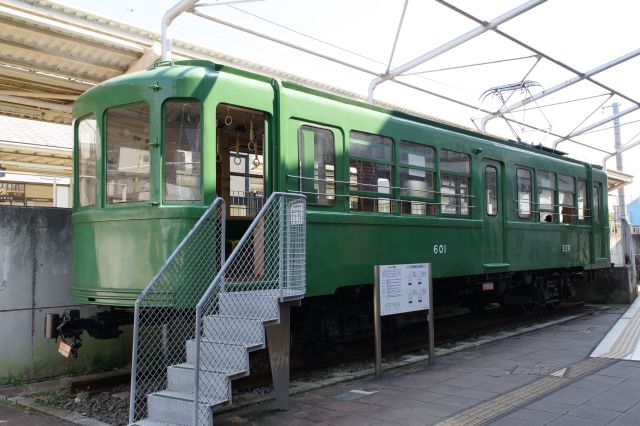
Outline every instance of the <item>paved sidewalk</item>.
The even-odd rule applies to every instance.
[[[62,420],[31,410],[15,405],[9,403],[4,401],[0,401],[0,425],[12,425],[46,426],[67,426],[72,424]]]
[[[504,417],[492,424],[499,425],[538,425],[542,424],[561,425],[579,425],[583,426],[608,424],[619,425],[640,425],[640,362],[626,361],[619,361],[558,391]]]
[[[587,357],[625,310],[620,309],[600,312],[560,325],[437,358],[435,366],[415,365],[384,373],[381,381],[368,378],[312,391],[292,397],[289,412],[275,411],[273,403],[250,407],[216,416],[217,425],[376,425],[485,424],[508,425],[529,425],[552,424],[556,425],[629,424],[640,425],[640,363]]]

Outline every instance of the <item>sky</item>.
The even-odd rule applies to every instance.
[[[493,32],[488,32],[412,70],[421,74],[401,77],[404,82],[463,101],[474,108],[465,107],[392,83],[384,83],[376,88],[375,97],[445,120],[472,128],[485,115],[478,108],[494,110],[502,105],[497,97],[490,95],[481,101],[482,94],[491,88],[527,79],[537,82],[528,92],[514,91],[509,103],[564,82],[576,75],[545,59],[537,61],[530,51]],[[264,0],[200,8],[203,13],[285,40],[379,73],[387,69],[405,0]],[[640,48],[636,32],[640,3],[632,0],[549,0],[530,11],[500,26],[502,31],[581,72],[586,72],[600,65]],[[176,18],[172,28],[174,37],[234,56],[365,95],[373,76],[302,53],[189,14]],[[585,81],[546,97],[513,114],[512,118],[538,126],[544,131],[534,131],[514,125],[515,133],[526,142],[551,146],[555,138],[549,132],[565,135],[573,130],[612,115],[612,102],[619,102],[621,111],[634,104],[616,96],[609,98],[605,89]],[[478,26],[478,24],[435,1],[409,0],[390,69],[407,62]],[[57,0],[67,5],[158,32],[162,15],[176,0]],[[640,56],[598,75],[595,79],[635,100],[640,100],[640,87],[634,79],[640,72]],[[525,0],[450,0],[450,4],[482,20],[488,21],[522,4]],[[624,153],[624,171],[638,175],[638,182],[627,189],[627,203],[640,196],[640,147]],[[613,130],[609,124],[577,139],[582,142],[609,151],[613,150]],[[640,110],[621,118],[622,144],[640,138]],[[576,158],[601,165],[604,153],[566,142],[558,147]],[[491,133],[513,139],[514,135],[501,119],[489,121],[487,129]],[[606,166],[615,169],[615,160],[610,160]],[[495,64],[467,66],[500,60]],[[213,3],[217,0],[204,0],[200,3]]]

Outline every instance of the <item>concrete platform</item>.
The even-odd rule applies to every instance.
[[[592,353],[591,356],[596,357],[640,361],[640,298],[638,298],[622,316],[613,327]]]
[[[627,309],[623,308],[597,312],[570,322],[437,358],[434,366],[415,365],[386,372],[378,382],[372,377],[320,389],[291,397],[289,412],[276,411],[272,402],[215,416],[217,425],[377,425],[463,425],[484,424],[507,425],[571,425],[626,424],[640,425],[640,362],[594,357],[589,356]]]

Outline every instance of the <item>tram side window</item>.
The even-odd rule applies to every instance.
[[[401,212],[404,214],[421,215],[436,215],[436,210],[434,184],[434,167],[435,151],[433,147],[406,141],[400,141],[399,158],[400,194],[402,198],[401,205]]]
[[[78,201],[79,207],[93,206],[96,202],[96,148],[98,139],[95,116],[92,115],[83,119],[78,123],[76,128],[77,136],[77,157],[78,179]]]
[[[307,195],[307,199],[310,204],[329,206],[335,205],[335,139],[331,130],[304,125],[299,128],[298,136],[299,152],[299,165],[300,187],[302,192]]]
[[[589,221],[588,207],[586,203],[587,199],[587,184],[585,180],[580,179],[577,181],[578,211],[578,221]]]
[[[492,166],[487,166],[485,169],[485,180],[486,210],[486,214],[490,216],[496,216],[498,212],[497,173],[496,167]]]
[[[574,178],[566,175],[558,175],[559,214],[560,222],[563,223],[574,223],[576,217],[574,204],[575,194],[575,189]]]
[[[355,131],[350,131],[350,157],[349,170],[350,194],[350,206],[352,210],[386,213],[393,213],[395,204],[390,198],[384,198],[385,194],[391,195],[393,164],[393,140],[387,137]]]
[[[150,165],[149,142],[149,108],[145,102],[112,109],[107,112],[106,160],[107,164],[106,179],[106,200],[108,204],[146,201],[150,200],[150,181],[149,177]]]
[[[546,171],[539,171],[537,174],[538,202],[538,208],[540,216],[540,222],[555,222],[555,194],[556,190],[555,173]]]
[[[201,118],[200,103],[193,101],[167,101],[164,106],[164,148],[164,170],[165,200],[172,201],[195,201],[201,199],[200,183],[201,167],[201,131],[200,124]]]
[[[599,184],[593,186],[593,215],[594,223],[598,223],[599,221],[600,205],[600,191]]]
[[[532,210],[531,206],[532,204],[532,179],[530,170],[522,169],[517,169],[517,189],[518,217],[524,219],[530,219]]]
[[[469,189],[470,159],[467,154],[457,152],[445,149],[441,149],[440,154],[441,188],[442,214],[469,215]]]

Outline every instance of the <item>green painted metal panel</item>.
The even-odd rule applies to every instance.
[[[245,72],[200,61],[192,61],[173,66],[162,64],[151,70],[125,75],[101,84],[81,96],[74,106],[74,119],[95,113],[101,145],[97,152],[98,180],[104,182],[105,132],[103,118],[107,108],[141,101],[149,104],[151,115],[151,199],[149,204],[106,206],[103,185],[98,185],[96,206],[73,210],[74,277],[71,291],[75,300],[113,305],[131,305],[139,290],[144,287],[215,196],[215,165],[216,107],[222,103],[265,111],[267,126],[265,179],[267,190],[296,190],[299,186],[286,176],[297,176],[299,167],[298,130],[303,124],[330,129],[335,138],[336,180],[346,182],[349,176],[349,132],[356,131],[391,137],[394,141],[392,181],[397,187],[399,144],[402,140],[429,145],[435,149],[435,188],[439,187],[439,156],[442,148],[469,154],[471,163],[470,190],[475,206],[467,216],[416,216],[400,214],[399,208],[393,213],[356,212],[349,209],[349,185],[336,183],[336,203],[330,206],[310,205],[308,209],[308,295],[332,294],[340,286],[371,283],[374,264],[431,262],[435,278],[484,274],[488,272],[577,267],[594,268],[608,266],[608,241],[607,198],[600,196],[600,222],[575,225],[539,222],[536,217],[522,219],[517,216],[516,170],[518,166],[586,179],[590,189],[596,182],[606,191],[606,176],[600,168],[527,146],[480,135],[468,130],[433,122]],[[202,103],[202,202],[164,205],[162,198],[162,104],[172,98],[199,99]],[[485,165],[493,165],[498,169],[499,214],[487,220],[484,180]],[[229,238],[239,238],[243,225],[231,223]],[[312,166],[307,155],[303,167],[310,174]],[[589,188],[589,208],[593,208],[592,192]],[[538,192],[533,175],[532,194]],[[400,194],[394,189],[391,198]]]

